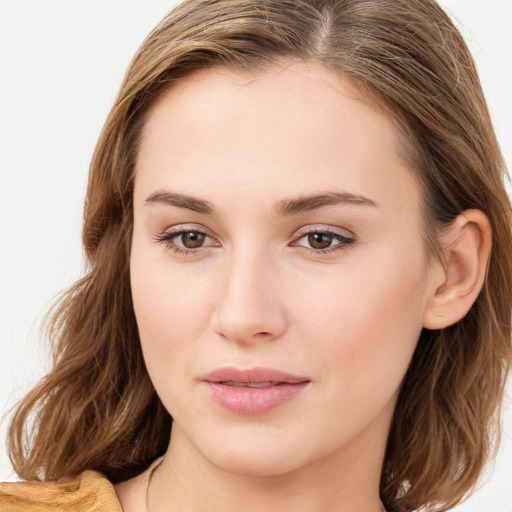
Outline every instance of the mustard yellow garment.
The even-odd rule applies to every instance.
[[[30,482],[0,483],[0,512],[122,512],[122,508],[112,485],[106,478],[99,473],[92,471],[86,471],[76,478],[63,480],[55,483],[41,482]]]

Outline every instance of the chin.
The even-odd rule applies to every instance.
[[[274,477],[291,473],[297,470],[305,465],[306,461],[292,457],[291,453],[279,449],[269,450],[257,449],[259,450],[249,449],[245,450],[234,447],[225,447],[221,453],[202,454],[207,457],[214,466],[226,472],[246,476],[266,478],[264,477]]]
[[[230,473],[248,476],[270,477],[290,473],[309,463],[314,454],[310,458],[305,450],[296,448],[305,445],[290,434],[286,435],[282,432],[269,432],[269,428],[234,428],[224,427],[216,433],[214,428],[209,429],[209,434],[206,438],[202,436],[195,440],[189,437],[189,441],[193,444],[201,457],[217,468]]]

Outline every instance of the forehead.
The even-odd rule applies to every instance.
[[[323,115],[329,112],[339,114],[355,103],[369,115],[378,114],[380,118],[394,124],[394,119],[385,106],[341,71],[330,70],[318,63],[297,61],[285,61],[268,66],[257,72],[241,71],[222,66],[196,71],[174,82],[167,92],[161,95],[154,103],[147,114],[143,133],[145,137],[162,116],[155,113],[171,106],[182,122],[202,122],[211,121],[218,126],[226,114],[230,116],[229,121],[238,121],[238,128],[243,127],[248,104],[255,106],[261,115],[257,116],[254,108],[250,113],[252,122],[276,122],[278,114],[288,114],[280,119],[284,122],[309,117],[310,122],[316,118],[318,124],[325,124],[328,116]],[[396,125],[394,131],[393,136],[399,134]],[[195,129],[201,128],[196,124]]]
[[[413,176],[400,156],[401,135],[393,118],[365,94],[343,73],[329,70],[317,64],[293,62],[269,68],[264,72],[252,75],[221,67],[197,72],[175,84],[157,101],[148,114],[144,128],[136,168],[136,192],[143,184],[148,194],[171,181],[173,187],[190,189],[199,186],[213,194],[222,184],[238,188],[237,195],[242,198],[245,188],[254,192],[263,187],[270,194],[277,184],[296,194],[308,193],[312,187],[329,190],[333,185],[366,196],[386,186],[400,192],[403,186],[416,188]]]

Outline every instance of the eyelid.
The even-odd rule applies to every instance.
[[[294,235],[293,240],[289,245],[293,247],[297,247],[314,254],[325,255],[329,253],[346,249],[357,241],[356,235],[352,232],[342,228],[322,225],[318,226],[312,225],[301,227]],[[298,243],[303,238],[312,234],[324,234],[330,236],[338,242],[335,244],[322,249],[318,249],[311,247],[307,247]]]
[[[304,235],[314,233],[323,233],[328,234],[337,235],[344,238],[357,239],[354,233],[344,228],[335,227],[327,225],[308,225],[302,227],[296,231],[293,237],[297,238]]]
[[[177,253],[194,253],[214,247],[218,247],[221,245],[218,237],[215,235],[208,229],[201,225],[195,224],[179,224],[167,228],[154,237],[155,242],[163,244],[167,246],[167,248]],[[203,234],[215,242],[215,243],[199,247],[194,249],[183,247],[172,242],[174,239],[187,232],[195,232]]]
[[[186,223],[184,224],[179,224],[168,227],[162,231],[161,235],[168,234],[175,234],[188,231],[193,232],[198,232],[203,233],[213,239],[218,239],[218,237],[207,228],[203,225],[191,223]]]

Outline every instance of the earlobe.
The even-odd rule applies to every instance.
[[[430,294],[428,298],[423,317],[423,327],[430,329],[441,329],[457,322],[465,316],[477,298],[484,281],[491,248],[492,238],[490,223],[486,215],[481,210],[466,210],[455,219],[450,228],[441,238],[442,256],[439,262],[434,264]]]

